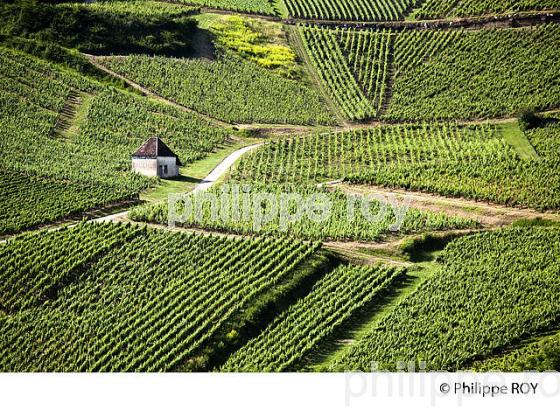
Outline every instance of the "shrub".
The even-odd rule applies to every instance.
[[[543,119],[539,116],[532,110],[524,110],[520,115],[518,119],[519,125],[522,131],[527,131],[531,129],[539,127],[543,123]]]

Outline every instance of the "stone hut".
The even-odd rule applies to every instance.
[[[133,171],[145,176],[151,177],[172,178],[179,175],[179,169],[182,165],[177,155],[158,137],[152,137],[145,142],[132,156],[132,167]]]

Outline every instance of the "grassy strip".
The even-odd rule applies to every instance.
[[[145,202],[154,203],[167,201],[169,194],[179,194],[189,192],[199,183],[218,165],[228,156],[237,150],[260,141],[256,139],[244,139],[236,142],[226,144],[209,154],[202,160],[196,161],[181,168],[179,177],[168,179],[161,179],[156,187],[147,190],[140,194],[140,199]]]
[[[502,136],[506,141],[515,151],[522,160],[540,159],[534,148],[529,141],[524,133],[519,127],[518,122],[511,122],[499,126],[498,129]]]
[[[330,364],[335,362],[344,352],[358,340],[362,338],[407,297],[415,291],[427,279],[433,275],[434,269],[431,263],[422,266],[415,270],[408,270],[404,277],[386,291],[361,313],[355,316],[353,320],[344,326],[327,340],[319,345],[306,359],[304,365],[298,370],[305,371],[309,371],[324,372],[328,371]]]
[[[335,116],[338,124],[345,124],[346,119],[338,105],[332,100],[322,82],[310,58],[302,41],[299,30],[295,25],[286,27],[289,41],[306,68],[309,80],[307,83],[320,93],[323,100],[331,111]]]

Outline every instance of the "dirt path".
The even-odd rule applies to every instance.
[[[236,128],[250,132],[252,137],[261,138],[281,138],[312,134],[319,131],[329,131],[333,130],[333,127],[320,125],[282,125],[260,124],[236,124]]]
[[[334,242],[327,242],[322,245],[326,249],[331,250],[350,263],[356,265],[374,265],[380,263],[392,265],[400,267],[408,267],[413,266],[413,263],[394,258],[388,255],[371,255],[364,251],[371,249],[368,244],[358,244],[356,247],[354,243]],[[392,245],[396,242],[387,242],[382,244],[388,248],[397,247]]]
[[[395,194],[399,200],[404,197],[410,198],[412,202],[411,206],[415,208],[435,212],[441,212],[448,215],[469,218],[476,220],[485,227],[499,227],[508,225],[517,220],[539,218],[556,221],[560,221],[560,213],[550,212],[542,212],[532,209],[514,208],[501,205],[474,201],[462,198],[450,198],[427,193],[413,192],[400,189],[393,189],[364,185],[351,185],[343,183],[335,186],[348,193],[352,193],[365,195],[372,194],[385,196],[389,194]]]
[[[96,56],[82,53],[95,67],[116,78],[123,81],[129,86],[141,92],[143,95],[151,97],[163,103],[174,107],[181,110],[204,118],[215,125],[230,129],[236,128],[242,130],[252,131],[264,137],[272,137],[303,132],[308,133],[312,132],[315,128],[329,128],[325,126],[287,125],[285,124],[229,123],[204,113],[202,113],[161,95],[130,79],[108,68],[101,63],[105,56]],[[124,57],[126,56],[109,56],[112,58]]]
[[[330,97],[319,79],[301,41],[299,34],[294,26],[290,33],[290,40],[297,53],[304,61],[314,86],[321,94],[326,104],[335,115],[339,126],[317,126],[274,124],[259,124],[255,123],[249,124],[228,123],[180,104],[148,89],[140,84],[109,69],[100,62],[104,57],[82,53],[93,65],[108,74],[123,81],[131,87],[139,91],[144,95],[149,96],[163,103],[204,118],[215,125],[230,129],[234,128],[253,132],[264,138],[281,137],[293,135],[310,134],[318,130],[323,130],[327,132],[342,132],[372,128],[389,125],[413,123],[409,121],[385,121],[374,119],[358,122],[348,122]],[[502,124],[517,121],[516,117],[501,117],[503,118],[463,120],[458,120],[457,124],[474,125],[486,123],[495,124]],[[560,109],[553,109],[541,112],[544,114],[552,114],[559,113]]]
[[[228,172],[231,168],[242,156],[248,152],[253,150],[263,145],[263,143],[260,143],[252,145],[240,149],[234,152],[227,157],[215,168],[210,173],[206,178],[202,181],[193,189],[192,193],[195,193],[208,190],[210,188],[223,176]]]
[[[300,19],[302,18],[284,20],[284,24],[301,24],[316,25],[335,28],[340,27],[346,28],[351,27],[359,29],[384,28],[390,28],[396,30],[452,29],[516,28],[530,26],[543,23],[560,21],[560,9],[552,9],[550,10],[522,12],[449,19],[418,20],[414,21],[410,20],[388,21],[356,21],[313,19]]]
[[[233,152],[215,167],[202,182],[196,185],[192,192],[205,191],[212,187],[220,178],[226,174],[229,170],[244,154],[261,146],[264,143],[259,143],[245,147]],[[89,220],[89,222],[95,222],[99,223],[108,222],[118,222],[129,221],[128,217],[129,211],[126,210]],[[45,228],[49,231],[54,231],[59,229],[63,226],[67,226],[69,227],[76,226],[77,223],[73,223],[69,225],[64,223]],[[4,244],[11,236],[5,238],[0,240],[0,244]],[[167,228],[166,226],[162,226],[162,228]]]

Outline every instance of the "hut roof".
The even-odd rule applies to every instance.
[[[168,157],[175,157],[177,160],[179,166],[183,165],[181,164],[177,155],[158,137],[152,137],[147,140],[132,156],[134,158],[147,158]]]

